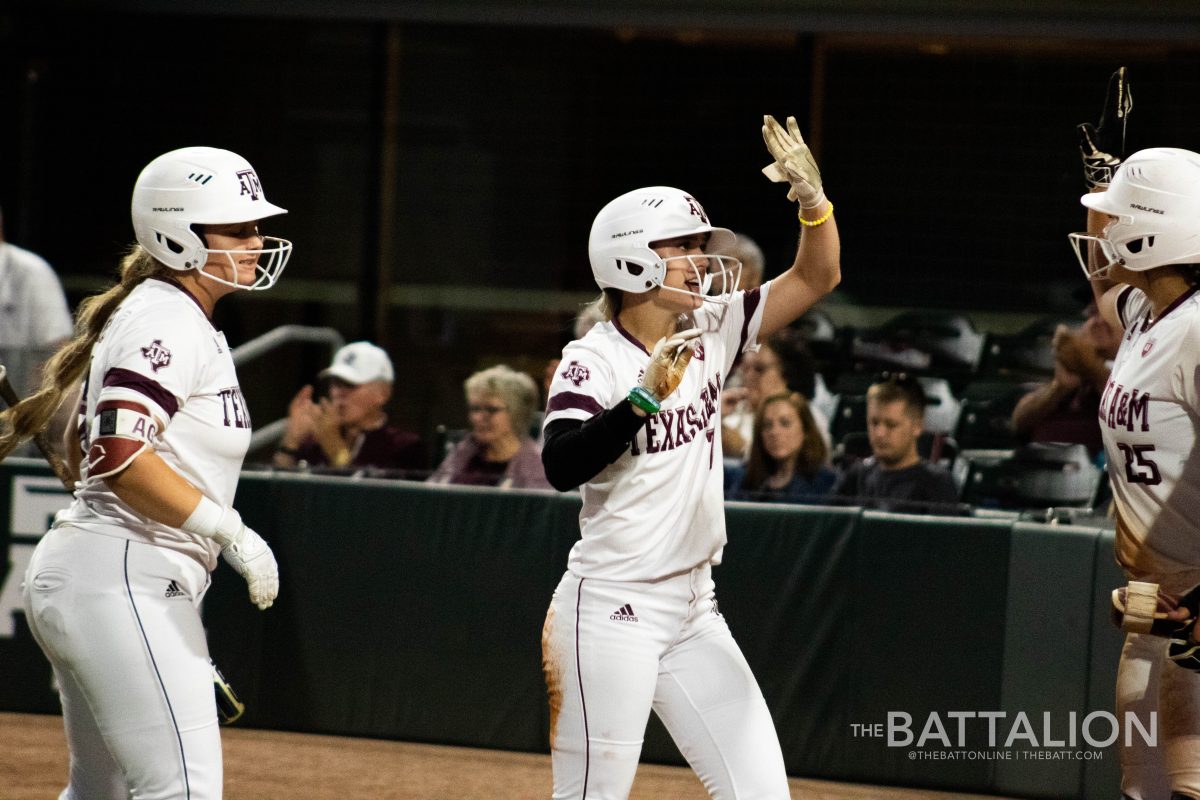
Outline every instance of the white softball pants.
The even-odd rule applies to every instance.
[[[771,716],[755,679],[717,608],[710,566],[657,582],[619,582],[579,578],[568,571],[555,591],[543,631],[543,658],[550,702],[554,800],[625,800],[632,786],[650,710],[654,710],[711,796],[718,800],[785,800],[790,797],[782,755]]]
[[[209,657],[198,606],[208,585],[208,572],[194,560],[172,550],[62,526],[47,533],[34,552],[23,586],[25,612],[34,636],[51,663],[59,686],[70,757],[69,783],[60,800],[179,800],[214,800],[222,797],[222,756]]]
[[[1150,730],[1150,714],[1157,711],[1158,747],[1148,747],[1139,735],[1133,735],[1127,747],[1123,735],[1120,741],[1120,757],[1122,770],[1121,791],[1133,800],[1159,800],[1174,792],[1200,799],[1200,674],[1177,666],[1167,656],[1168,640],[1157,636],[1128,634],[1120,657],[1116,690],[1116,711],[1123,724],[1128,712],[1135,713],[1146,730]],[[1158,583],[1164,591],[1181,595],[1200,582],[1200,571],[1193,569],[1138,576],[1138,580]]]

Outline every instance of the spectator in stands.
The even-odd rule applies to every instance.
[[[762,250],[753,239],[742,233],[735,233],[736,240],[732,245],[721,250],[719,254],[731,256],[738,259],[741,263],[740,278],[738,288],[747,291],[761,287],[763,282],[765,260]],[[720,292],[721,286],[713,286],[710,291],[715,294]]]
[[[27,394],[39,381],[38,368],[57,348],[71,336],[73,328],[72,319],[61,284],[53,268],[39,255],[6,241],[4,237],[2,212],[0,212],[0,362],[7,367],[9,381],[21,395]]]
[[[1095,303],[1091,303],[1085,311],[1086,320],[1078,330],[1059,325],[1054,335],[1055,371],[1052,379],[1030,391],[1019,400],[1012,413],[1011,424],[1015,434],[1029,441],[1080,443],[1086,445],[1091,455],[1096,457],[1103,449],[1098,413],[1099,402],[1110,373],[1110,362],[1115,356],[1121,340],[1120,334],[1098,314]]]
[[[597,298],[583,307],[577,315],[573,325],[574,339],[580,339],[597,323],[604,321],[601,298]]]
[[[900,373],[874,384],[867,391],[867,430],[872,455],[850,466],[834,488],[833,495],[848,503],[890,511],[915,512],[934,511],[957,512],[958,490],[948,471],[921,458],[916,447],[922,430],[926,399],[918,379]]]
[[[286,468],[299,466],[353,469],[369,468],[397,472],[400,477],[422,478],[427,470],[426,449],[417,435],[400,429],[389,422],[385,407],[391,396],[394,378],[393,364],[383,349],[365,340],[346,345],[338,350],[330,366],[319,374],[319,383],[328,395],[314,399],[313,386],[307,385],[298,392],[289,406],[286,433],[273,458],[274,466]]]
[[[502,488],[550,488],[541,460],[540,448],[530,435],[531,423],[538,406],[538,390],[532,378],[505,365],[500,365],[472,374],[464,383],[471,431],[445,458],[429,479],[430,483],[496,486]]]
[[[818,502],[830,493],[838,476],[827,464],[829,451],[815,421],[807,400],[799,392],[784,392],[767,396],[761,404],[755,418],[753,439],[747,464],[730,475],[728,499],[807,503]]]
[[[19,395],[24,396],[32,392],[41,381],[40,371],[42,364],[72,335],[73,321],[61,284],[54,269],[40,256],[5,240],[2,211],[0,211],[0,363],[5,365],[9,381]],[[78,404],[76,391],[67,391],[63,403],[47,424],[46,439],[61,457],[65,455],[63,436],[70,418]],[[15,453],[37,455],[33,445],[28,443]]]
[[[726,458],[745,459],[749,454],[755,418],[763,398],[780,393],[798,392],[810,401],[815,390],[816,362],[802,335],[797,329],[788,327],[782,330],[761,343],[757,351],[745,353],[736,369],[741,378],[742,386],[725,389],[722,394],[723,410],[722,449]],[[829,421],[810,404],[809,408],[816,421],[817,428],[828,449],[829,443]]]

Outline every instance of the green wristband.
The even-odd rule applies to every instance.
[[[630,403],[649,414],[658,413],[661,408],[660,403],[649,390],[642,386],[638,385],[631,389],[627,397]]]

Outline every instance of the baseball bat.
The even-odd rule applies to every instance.
[[[57,477],[68,491],[73,493],[75,488],[75,480],[65,462],[52,448],[46,438],[44,431],[38,431],[33,435],[32,440]],[[14,406],[21,401],[8,379],[6,367],[0,363],[0,398],[10,407]]]

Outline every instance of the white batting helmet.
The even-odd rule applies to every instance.
[[[666,263],[650,246],[654,242],[697,234],[709,234],[705,253],[728,251],[736,239],[730,230],[712,226],[704,209],[694,197],[676,188],[656,186],[638,189],[624,194],[609,202],[595,217],[589,239],[589,258],[596,283],[602,288],[612,288],[634,293],[642,293],[662,285],[666,271]],[[709,262],[700,292],[684,292],[712,301],[727,302],[736,287],[740,263],[731,257],[707,256]],[[724,291],[718,296],[707,296],[708,285],[715,276],[721,276]]]
[[[198,270],[206,277],[243,289],[266,289],[274,284],[291,254],[292,242],[272,237],[263,237],[265,249],[254,251],[233,251],[211,250],[193,226],[199,224],[224,224],[248,222],[287,213],[284,209],[267,201],[256,172],[244,158],[230,151],[207,147],[189,147],[169,152],[156,158],[141,171],[134,188],[131,206],[132,220],[137,242],[155,258],[171,268],[179,271]],[[232,260],[235,255],[259,254],[255,281],[251,284],[241,284],[229,281],[202,270],[210,253],[224,253]]]
[[[1200,154],[1179,148],[1152,148],[1133,153],[1118,169],[1106,191],[1084,195],[1080,201],[1087,207],[1114,217],[1099,237],[1082,234],[1070,234],[1085,271],[1091,277],[1104,277],[1111,263],[1118,263],[1132,271],[1143,271],[1170,264],[1188,264],[1200,262]],[[1095,242],[1109,263],[1088,268],[1080,247],[1082,242]]]

